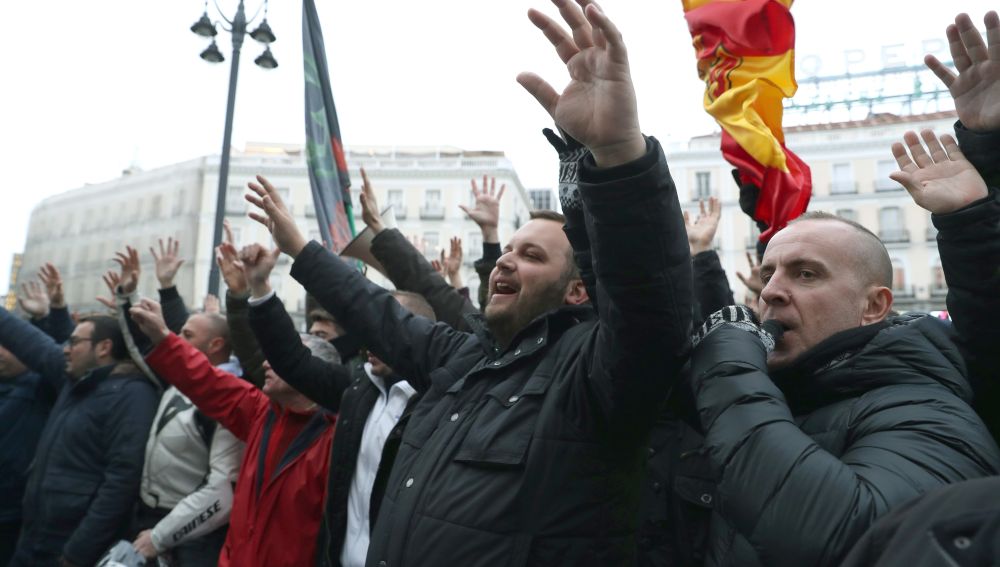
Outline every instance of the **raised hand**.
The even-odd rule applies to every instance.
[[[737,276],[753,295],[758,298],[763,289],[763,284],[760,277],[760,267],[759,263],[755,262],[754,258],[750,252],[746,252],[746,256],[750,269],[750,275],[745,275],[741,272],[737,272]]]
[[[926,55],[925,63],[941,80],[952,94],[958,115],[963,125],[972,130],[985,131],[1000,129],[1000,18],[994,10],[985,15],[988,45],[984,41],[968,14],[962,13],[955,17],[955,23],[947,27],[946,32],[953,60],[958,73],[954,73],[933,55]]]
[[[159,239],[159,255],[153,247],[149,248],[155,262],[155,273],[161,289],[165,289],[174,286],[173,281],[178,270],[185,260],[179,256],[179,241],[169,237],[166,246],[162,239]]]
[[[292,257],[296,257],[306,245],[307,241],[302,235],[278,192],[265,177],[258,175],[257,179],[258,183],[250,182],[247,186],[254,192],[245,196],[246,200],[261,210],[264,214],[250,211],[249,216],[266,227],[272,235],[281,252],[285,253]]]
[[[635,92],[631,78],[626,48],[619,30],[592,0],[552,0],[570,29],[569,33],[546,15],[532,8],[528,14],[530,21],[543,32],[567,67],[571,80],[561,95],[547,82],[534,73],[521,73],[517,80],[553,118],[558,126],[590,149],[598,166],[609,167],[632,161],[644,155],[646,146],[639,127]]]
[[[482,191],[477,186],[475,178],[471,180],[472,193],[475,200],[475,206],[471,208],[459,204],[464,213],[480,227],[484,242],[494,243],[499,242],[498,228],[500,213],[500,201],[507,187],[503,183],[498,191],[496,187],[496,177],[489,178],[484,174],[482,182]]]
[[[23,311],[33,318],[38,319],[43,318],[49,314],[51,302],[50,297],[43,286],[33,280],[21,285],[21,293],[18,297],[18,303]]]
[[[953,212],[989,195],[986,183],[973,166],[963,155],[955,139],[947,134],[939,138],[930,130],[922,130],[921,136],[927,147],[926,151],[917,135],[912,131],[904,134],[905,147],[899,142],[892,144],[892,152],[901,171],[890,174],[890,178],[904,186],[918,205],[934,214],[945,214]]]
[[[235,295],[243,295],[247,293],[249,288],[243,269],[243,264],[239,260],[239,255],[228,220],[224,220],[225,239],[216,250],[216,261],[229,292]]]
[[[138,253],[133,247],[127,245],[125,253],[118,252],[113,260],[119,264],[121,271],[118,284],[126,295],[133,293],[137,288],[139,276],[141,272],[140,263]]]
[[[95,300],[104,305],[112,311],[116,312],[118,307],[114,299],[116,295],[116,291],[120,281],[120,276],[112,270],[108,270],[102,277],[102,279],[110,293],[110,298],[102,296],[96,296]]]
[[[203,304],[203,309],[204,313],[213,314],[217,314],[221,312],[220,301],[218,297],[210,293],[205,296]]]
[[[270,250],[259,244],[252,244],[244,247],[240,252],[240,258],[245,276],[254,297],[260,298],[270,293],[271,289],[269,278],[280,253],[279,249]]]
[[[441,264],[451,286],[457,289],[463,287],[461,276],[461,268],[463,256],[462,243],[461,239],[457,237],[452,237],[450,241],[450,251],[446,257],[445,252],[442,248],[441,255]]]
[[[683,213],[690,248],[690,252],[692,256],[712,249],[715,236],[721,216],[721,202],[716,197],[710,197],[707,210],[704,201],[699,201],[700,213],[696,220],[691,221],[688,212]]]
[[[38,276],[45,286],[50,302],[51,307],[56,308],[65,308],[66,304],[64,295],[63,284],[59,270],[51,263],[46,263],[40,268]]]
[[[364,168],[360,169],[363,182],[360,197],[360,201],[362,209],[362,221],[376,234],[382,231],[385,227],[380,212],[374,189],[371,184]]]
[[[164,320],[160,304],[148,298],[143,298],[139,303],[131,307],[129,313],[136,324],[139,328],[151,341],[156,346],[171,333]]]

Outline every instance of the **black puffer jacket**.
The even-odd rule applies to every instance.
[[[587,225],[593,252],[599,310],[596,322],[593,307],[565,307],[539,317],[520,332],[506,350],[499,349],[483,327],[469,335],[405,312],[393,298],[312,242],[297,257],[291,272],[350,333],[357,333],[381,359],[405,376],[423,395],[407,427],[389,479],[368,553],[369,566],[440,565],[627,565],[634,555],[634,533],[645,443],[655,415],[686,353],[691,311],[691,263],[676,195],[659,145],[652,141],[647,155],[633,163],[603,171],[585,162],[581,189],[591,220]]]
[[[824,341],[782,373],[768,376],[765,349],[757,337],[734,327],[724,327],[709,335],[692,354],[691,381],[708,454],[719,474],[707,558],[708,565],[835,566],[877,518],[897,506],[940,485],[1000,473],[1000,450],[968,403],[972,396],[963,359],[955,345],[952,328],[933,317],[912,315],[842,332]]]

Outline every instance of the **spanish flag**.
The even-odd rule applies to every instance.
[[[794,22],[790,10],[793,0],[681,0],[697,56],[699,76],[705,81],[704,107],[723,129],[721,148],[724,156],[737,170],[736,176],[744,192],[756,190],[756,200],[740,198],[745,211],[765,226],[760,239],[765,243],[779,230],[806,210],[811,194],[811,175],[808,165],[785,147],[782,127],[783,99],[793,96],[797,88],[794,76]]]

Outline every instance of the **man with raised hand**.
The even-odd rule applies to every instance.
[[[893,266],[882,242],[859,224],[825,213],[808,212],[771,238],[760,265],[762,330],[750,312],[734,306],[713,314],[698,334],[691,359],[691,385],[705,441],[703,450],[718,473],[707,561],[708,565],[840,565],[845,555],[876,519],[927,492],[952,483],[1000,473],[1000,450],[970,405],[974,392],[969,380],[989,368],[982,357],[996,361],[998,298],[1000,282],[1000,212],[995,189],[992,193],[949,135],[940,140],[925,131],[926,151],[912,131],[904,136],[912,158],[901,143],[892,148],[901,170],[890,177],[904,184],[919,205],[932,212],[948,280],[955,288],[947,300],[955,318],[955,329],[928,314],[890,315]],[[972,62],[986,54],[985,45],[971,45],[964,17],[949,32],[949,38],[970,47],[966,60],[955,54],[960,73],[970,73]],[[994,13],[986,22],[1000,58],[1000,25]],[[980,336],[993,337],[989,351]]]
[[[260,176],[247,199],[265,212],[250,214],[269,228],[282,251],[295,258],[292,273],[349,332],[359,334],[373,352],[423,393],[404,434],[373,531],[367,566],[442,565],[628,565],[634,557],[634,536],[645,443],[659,406],[678,373],[687,350],[691,316],[691,262],[677,195],[658,142],[641,134],[625,48],[620,32],[595,3],[555,1],[571,32],[533,9],[528,18],[547,35],[573,78],[561,95],[536,75],[522,74],[519,79],[564,130],[589,148],[593,156],[583,161],[580,186],[594,262],[598,310],[585,303],[588,298],[558,213],[546,213],[524,224],[510,239],[490,276],[490,298],[483,317],[475,319],[476,333],[464,333],[406,312],[388,292],[371,283],[316,242],[306,243],[274,188]]]
[[[182,392],[202,411],[247,444],[234,493],[230,525],[218,563],[219,567],[298,567],[311,564],[316,558],[316,544],[326,492],[326,482],[335,418],[286,383],[265,363],[265,381],[262,389],[212,365],[207,357],[168,329],[159,305],[151,300],[144,299],[128,311],[132,319],[154,346],[147,356],[147,363],[159,376]],[[303,335],[302,340],[313,354],[331,364],[339,363],[339,356],[329,343],[311,335]],[[206,514],[206,519],[221,511],[221,506],[213,506]]]

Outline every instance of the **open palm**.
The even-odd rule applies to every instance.
[[[924,59],[927,64],[948,88],[954,100],[959,119],[969,129],[983,131],[1000,129],[1000,18],[995,11],[991,11],[984,17],[990,44],[985,42],[967,14],[959,14],[946,31],[957,75],[931,54]]]
[[[948,214],[988,196],[988,189],[983,179],[962,153],[953,137],[945,135],[938,139],[929,129],[921,132],[927,151],[914,132],[907,132],[904,136],[905,145],[898,143],[892,145],[892,152],[901,170],[889,176],[904,186],[918,206],[935,214]]]

